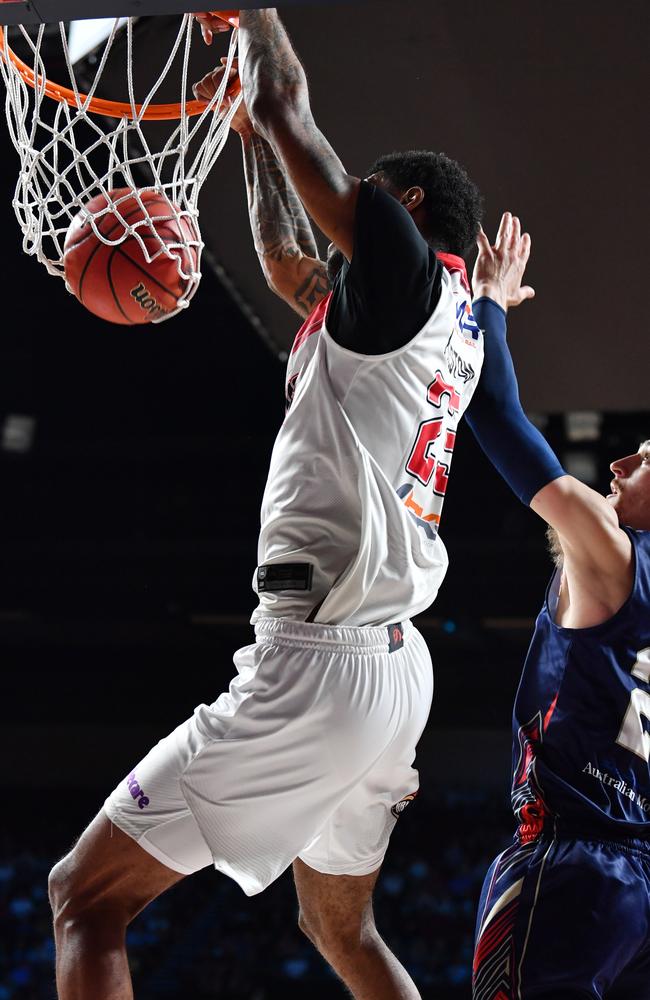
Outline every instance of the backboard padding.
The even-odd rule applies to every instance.
[[[132,17],[171,14],[181,14],[195,11],[201,7],[195,0],[95,0],[91,10],[87,0],[0,0],[0,24],[8,25],[50,23],[61,21],[123,16]],[[275,5],[257,0],[244,0],[237,5],[241,9],[257,9]],[[319,0],[283,0],[295,6],[309,6]],[[226,3],[223,9],[229,9]]]

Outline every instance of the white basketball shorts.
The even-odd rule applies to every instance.
[[[347,628],[265,618],[255,623],[256,643],[238,650],[233,659],[239,675],[213,704],[198,706],[193,716],[155,746],[108,798],[104,807],[110,820],[162,863],[181,874],[189,874],[211,864],[234,879],[249,896],[262,891],[298,857],[321,873],[365,875],[381,865],[397,817],[418,788],[418,773],[412,766],[415,748],[429,714],[433,686],[431,660],[425,641],[409,621],[396,627]]]

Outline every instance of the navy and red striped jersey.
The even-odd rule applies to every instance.
[[[583,832],[614,836],[649,837],[650,824],[650,533],[627,530],[632,542],[635,562],[634,586],[629,597],[618,613],[602,625],[580,629],[562,628],[553,622],[560,572],[554,574],[536,624],[516,698],[513,719],[513,774],[512,801],[522,841],[534,839],[550,815]]]

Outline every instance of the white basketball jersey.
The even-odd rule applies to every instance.
[[[408,618],[427,608],[436,597],[449,561],[438,531],[458,422],[473,396],[483,361],[483,340],[471,312],[471,298],[463,261],[450,255],[438,255],[444,263],[439,304],[421,331],[406,345],[390,353],[376,356],[360,355],[338,345],[327,332],[326,319],[329,297],[319,304],[296,337],[288,365],[286,395],[291,404],[274,446],[263,500],[258,555],[259,570],[253,583],[261,602],[253,618],[269,615],[336,625],[385,625]],[[299,579],[291,579],[293,568],[310,567]]]

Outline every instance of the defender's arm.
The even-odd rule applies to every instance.
[[[616,514],[604,497],[565,472],[545,439],[526,417],[519,400],[517,381],[506,339],[506,309],[533,295],[532,289],[520,286],[530,249],[530,241],[526,234],[521,237],[518,220],[506,214],[495,245],[491,248],[484,234],[479,239],[479,253],[474,276],[475,292],[479,297],[474,306],[475,319],[485,329],[485,363],[479,386],[468,411],[468,421],[483,450],[517,495],[557,531],[564,556],[564,567],[570,588],[586,610],[577,626],[597,623],[586,619],[596,616],[603,620],[619,609],[629,593],[632,580],[632,549],[629,537],[618,525]]]

